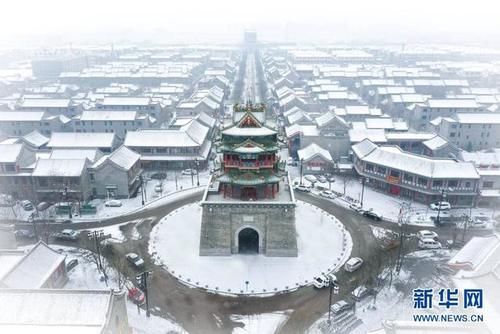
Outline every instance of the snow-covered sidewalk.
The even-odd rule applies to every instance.
[[[162,266],[180,281],[187,285],[204,289],[216,293],[231,295],[243,294],[262,295],[269,295],[284,291],[292,291],[301,286],[312,284],[313,278],[321,274],[336,271],[349,257],[352,247],[352,239],[341,223],[334,217],[316,207],[299,201],[296,211],[296,221],[298,252],[298,257],[267,257],[263,255],[248,255],[236,254],[229,256],[199,256],[201,221],[201,207],[197,204],[187,205],[171,213],[153,228],[150,239],[149,251],[155,261]]]

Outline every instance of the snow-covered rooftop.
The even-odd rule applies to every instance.
[[[179,130],[162,129],[154,130],[148,130],[128,131],[123,144],[128,147],[196,147],[201,146],[207,137],[209,129],[194,119],[193,121],[180,128]]]
[[[0,332],[7,333],[46,333],[61,334],[65,333],[84,334],[100,334],[105,326],[109,309],[113,299],[113,292],[109,290],[81,290],[23,289],[0,289],[0,300],[8,301],[8,303],[0,303]]]
[[[368,152],[366,150],[358,151],[356,147],[363,145],[364,147],[366,143],[359,143],[352,146],[352,150],[356,154],[358,158],[365,162],[383,166],[402,171],[430,178],[441,179],[457,178],[458,179],[479,179],[479,176],[473,163],[461,162],[449,159],[436,159],[409,153],[396,146],[376,146]]]
[[[329,151],[325,149],[314,143],[311,143],[311,144],[304,148],[297,151],[298,156],[299,160],[305,159],[303,161],[307,161],[317,156],[319,156],[328,161],[333,162],[333,160]]]
[[[36,165],[33,171],[32,176],[37,177],[80,177],[85,169],[88,160],[84,159],[39,159],[36,163]]]
[[[53,148],[112,148],[115,141],[115,137],[114,133],[88,133],[66,132],[56,132],[52,134],[50,140],[47,146]]]
[[[137,111],[131,111],[99,110],[87,110],[83,111],[79,118],[82,121],[134,121],[137,117]]]
[[[3,276],[0,283],[3,287],[17,289],[37,289],[43,287],[47,280],[57,267],[65,261],[65,256],[60,254],[53,250],[44,243],[40,242],[32,248],[16,265],[12,267],[10,271]]]
[[[0,162],[3,163],[15,163],[21,153],[23,148],[23,144],[0,144]]]
[[[35,147],[40,147],[48,143],[49,139],[50,138],[46,137],[39,132],[35,130],[31,132],[22,137],[23,141]]]

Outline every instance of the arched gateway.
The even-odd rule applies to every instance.
[[[238,253],[243,254],[254,254],[259,253],[259,233],[254,229],[248,227],[241,230],[238,234]]]

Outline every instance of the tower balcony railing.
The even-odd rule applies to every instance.
[[[262,161],[246,162],[235,160],[227,160],[223,163],[225,163],[225,167],[229,167],[248,168],[273,167],[275,162],[271,161]]]

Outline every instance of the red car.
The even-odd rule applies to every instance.
[[[145,303],[145,296],[143,292],[138,288],[137,287],[133,287],[128,289],[128,298],[134,302],[135,304],[142,305]]]

